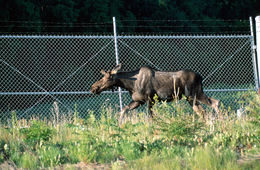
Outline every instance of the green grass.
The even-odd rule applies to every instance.
[[[119,110],[119,101],[118,94],[103,94],[99,96],[97,95],[85,95],[69,96],[71,95],[57,96],[57,97],[61,103],[58,103],[60,112],[68,115],[73,114],[75,105],[77,105],[78,117],[85,118],[90,110],[94,112],[96,116],[101,116],[101,107],[110,107],[117,111]],[[52,117],[53,113],[52,108],[54,103],[53,98],[47,97],[41,102],[34,106],[33,105],[37,102],[41,100],[44,96],[32,97],[17,98],[17,96],[9,96],[2,101],[5,102],[8,98],[9,103],[8,106],[5,106],[2,108],[7,110],[0,112],[0,121],[5,122],[9,119],[11,119],[11,110],[15,110],[18,118],[29,118],[36,115],[40,117]],[[219,99],[222,104],[227,108],[234,110],[239,109],[240,105],[239,101],[245,92],[241,91],[240,92],[234,91],[229,92],[206,92],[207,95],[214,98]],[[123,105],[129,104],[132,99],[128,93],[123,93],[122,96]],[[147,111],[146,104],[136,109],[141,112]],[[23,104],[9,101],[19,101],[19,100],[24,101],[21,103]],[[24,105],[27,104],[27,107],[23,106],[17,106],[20,105]]]
[[[215,169],[259,169],[259,160],[255,159],[251,159],[242,163],[238,160],[243,157],[247,158],[251,155],[259,155],[260,151],[260,123],[259,110],[260,96],[251,91],[242,96],[241,104],[245,106],[247,114],[238,119],[236,116],[236,112],[229,109],[221,108],[224,119],[214,117],[212,113],[208,110],[206,119],[203,119],[199,116],[195,115],[185,101],[176,101],[172,103],[156,103],[154,108],[155,118],[151,119],[145,113],[141,112],[137,113],[133,112],[124,118],[124,122],[120,127],[118,124],[116,111],[109,107],[103,107],[100,113],[101,117],[97,119],[93,112],[89,112],[85,120],[78,116],[78,107],[75,107],[74,113],[71,117],[63,116],[61,112],[56,111],[51,118],[42,120],[36,117],[29,120],[21,119],[17,119],[16,113],[12,111],[12,116],[8,124],[0,124],[0,164],[6,161],[12,161],[17,167],[28,169],[50,168],[58,167],[65,164],[75,164],[80,162],[89,163],[109,163],[113,169],[173,169]]]

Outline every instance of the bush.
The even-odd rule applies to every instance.
[[[36,121],[34,120],[29,128],[25,128],[21,129],[21,133],[25,136],[25,142],[29,144],[34,144],[32,145],[39,144],[41,142],[45,142],[50,140],[56,132],[55,129],[49,126],[44,122],[40,121]]]
[[[185,99],[181,100],[178,100],[169,104],[165,102],[160,103],[156,102],[154,110],[156,115],[155,119],[155,123],[156,125],[155,130],[159,131],[162,136],[163,136],[165,140],[171,143],[182,145],[193,146],[198,144],[202,142],[202,138],[201,135],[203,135],[201,132],[205,131],[206,125],[202,120],[195,118],[198,115],[191,114],[190,106],[187,106]]]

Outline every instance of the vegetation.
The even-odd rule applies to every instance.
[[[107,32],[112,32],[111,22],[112,16],[116,16],[120,20],[118,32],[177,32],[220,31],[228,31],[232,25],[233,29],[245,26],[243,22],[239,21],[240,19],[244,20],[248,20],[248,16],[256,16],[260,5],[258,0],[249,0],[251,1],[241,0],[232,1],[224,0],[219,1],[215,0],[206,1],[204,0],[156,0],[134,0],[130,1],[116,0],[112,1],[106,0],[68,0],[64,1],[58,0],[18,0],[8,1],[0,0],[0,31],[5,33],[22,32],[37,33],[52,32],[71,33],[79,32],[83,33],[98,32],[102,33]],[[168,22],[174,20],[182,21],[183,25],[179,22]],[[139,20],[148,20],[153,21],[145,23]],[[217,20],[229,20],[226,22],[217,22]],[[201,20],[206,22],[195,22],[194,20]],[[230,24],[230,20],[236,20],[234,23]],[[186,20],[193,20],[192,22],[183,22]],[[246,24],[246,30],[248,30],[248,24]],[[167,22],[157,21],[163,20]]]
[[[114,169],[156,169],[160,168],[167,169],[199,169],[259,169],[260,138],[260,123],[259,110],[260,96],[253,92],[248,92],[243,97],[244,114],[238,118],[235,111],[220,109],[225,118],[221,119],[207,110],[208,117],[203,119],[193,113],[183,100],[178,101],[168,104],[164,102],[160,103],[156,102],[154,109],[156,115],[154,119],[147,118],[145,113],[132,114],[125,118],[124,123],[120,128],[118,125],[116,113],[109,107],[104,107],[101,116],[98,120],[91,111],[85,119],[77,117],[78,113],[76,106],[74,115],[65,118],[60,115],[54,114],[52,119],[46,120],[40,120],[36,118],[29,120],[17,120],[15,112],[12,113],[12,118],[9,124],[4,124],[0,125],[0,164],[8,161],[13,162],[15,166],[27,169],[36,169],[46,167],[58,167],[64,164],[75,164],[79,162],[107,164]]]

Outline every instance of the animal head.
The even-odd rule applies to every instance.
[[[99,94],[103,91],[107,89],[110,89],[111,88],[116,84],[117,80],[117,73],[121,68],[121,64],[118,64],[114,69],[113,68],[111,72],[109,69],[106,73],[102,68],[101,73],[105,76],[93,84],[90,90],[91,92],[95,94]]]

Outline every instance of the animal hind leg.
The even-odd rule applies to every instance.
[[[189,104],[193,107],[192,108],[196,114],[203,117],[203,119],[205,115],[205,111],[204,108],[200,105],[198,101],[195,100],[197,99],[190,99],[188,100]]]
[[[123,108],[119,115],[120,115],[119,120],[119,124],[123,123],[122,122],[122,118],[123,120],[124,115],[126,112],[134,109],[138,107],[143,104],[143,103],[136,101],[132,101],[131,103]]]
[[[208,98],[210,102],[212,107],[213,107],[217,114],[219,114],[220,113],[219,108],[219,100],[213,99],[215,98],[208,97]]]
[[[219,100],[213,99],[215,98],[207,97],[203,92],[203,96],[202,94],[198,99],[201,103],[205,104],[213,108],[218,115],[220,114],[218,107],[219,107]],[[221,117],[223,116],[221,115],[220,115]]]
[[[152,108],[153,106],[153,102],[152,101],[148,101],[147,106],[148,104],[148,110],[149,114],[151,117],[152,119],[154,117]]]

